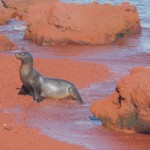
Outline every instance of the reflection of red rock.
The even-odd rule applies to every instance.
[[[55,44],[80,43],[78,44],[107,44],[112,42],[119,38],[123,37],[128,34],[140,32],[141,26],[140,28],[140,23],[138,13],[135,7],[128,4],[129,3],[124,3],[120,5],[115,6],[108,4],[101,5],[96,3],[92,3],[84,5],[78,4],[69,4],[57,2],[52,2],[50,3],[43,3],[32,6],[28,9],[28,16],[26,20],[28,24],[27,29],[25,33],[25,38],[30,39],[44,45]]]
[[[12,18],[15,16],[15,10],[11,9],[7,9],[0,5],[0,25],[5,24]]]
[[[0,34],[0,51],[12,50],[17,49],[17,46],[11,41],[6,37],[5,36]]]
[[[102,121],[104,125],[110,128],[117,129],[129,129],[134,130],[137,132],[145,132],[149,133],[150,129],[150,69],[148,68],[141,67],[137,67],[133,69],[132,68],[130,75],[127,76],[122,79],[118,82],[116,90],[112,95],[107,98],[106,99],[94,102],[91,107],[91,112],[98,118]]]

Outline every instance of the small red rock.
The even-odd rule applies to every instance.
[[[12,18],[15,16],[16,11],[10,8],[11,9],[4,8],[1,4],[0,6],[0,25],[5,24]]]
[[[18,49],[17,45],[10,40],[5,36],[1,34],[0,35],[0,51],[2,51],[13,50]]]

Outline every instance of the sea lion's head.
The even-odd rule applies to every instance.
[[[24,63],[26,63],[33,62],[33,58],[31,54],[28,52],[24,52],[20,53],[15,53],[16,58],[20,60]]]

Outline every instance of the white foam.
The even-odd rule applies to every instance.
[[[14,29],[17,30],[22,31],[20,30],[25,30],[26,28],[26,26],[18,25],[14,26]]]

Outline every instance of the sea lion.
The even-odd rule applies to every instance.
[[[21,53],[16,53],[15,55],[17,59],[21,60],[21,65],[19,70],[20,78],[23,84],[18,94],[20,95],[29,94],[33,97],[33,100],[38,102],[42,100],[43,98],[60,99],[70,98],[78,101],[83,102],[81,97],[75,85],[68,81],[60,79],[54,78],[48,78],[43,76],[37,71],[33,68],[33,58],[31,54],[27,52],[23,52]]]

